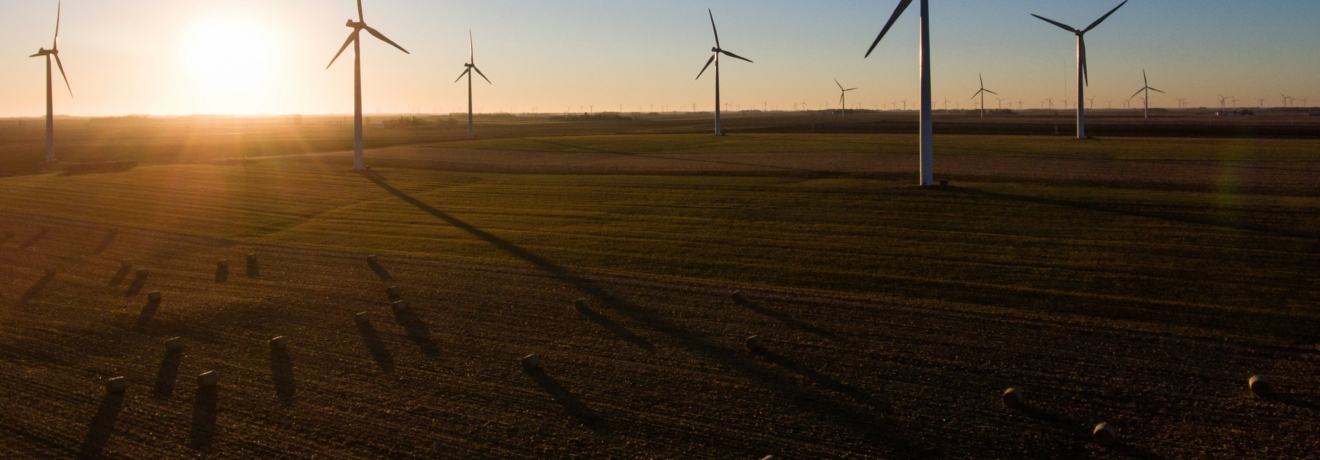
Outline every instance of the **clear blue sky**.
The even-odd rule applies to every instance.
[[[365,105],[368,112],[457,111],[466,107],[466,87],[454,82],[466,58],[468,28],[477,36],[477,63],[496,85],[477,85],[478,111],[564,111],[594,104],[596,111],[647,108],[712,108],[712,80],[693,81],[713,46],[705,8],[713,8],[725,48],[757,61],[753,64],[725,61],[725,99],[747,109],[764,103],[785,110],[804,100],[813,108],[837,102],[838,93],[832,79],[861,88],[848,98],[869,108],[917,97],[917,21],[915,5],[868,60],[861,58],[898,0],[807,2],[783,0],[639,1],[568,0],[459,2],[444,0],[365,0],[366,21],[413,52],[408,56],[372,39],[364,44]],[[347,113],[352,111],[351,51],[328,71],[324,68],[349,32],[343,21],[356,14],[353,0],[65,0],[61,52],[76,98],[56,93],[57,113],[75,115],[234,113]],[[1141,70],[1148,69],[1152,85],[1170,94],[1153,98],[1153,106],[1175,106],[1174,98],[1185,97],[1195,106],[1218,106],[1218,94],[1238,96],[1240,105],[1280,105],[1280,92],[1320,105],[1320,0],[1134,0],[1088,36],[1092,94],[1098,107],[1119,103],[1141,87]],[[931,0],[935,98],[968,107],[980,71],[988,87],[1031,108],[1050,95],[1059,101],[1072,96],[1073,37],[1028,15],[1032,12],[1082,28],[1117,4],[1119,0]],[[50,44],[56,0],[0,0],[0,116],[38,115],[44,112],[44,64],[29,55]],[[214,35],[233,32],[237,51],[215,43]]]

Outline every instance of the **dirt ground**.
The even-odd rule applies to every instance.
[[[969,313],[913,297],[870,302],[798,292],[757,290],[745,304],[731,300],[731,287],[639,277],[601,277],[574,273],[525,250],[520,266],[471,265],[386,255],[372,268],[358,252],[265,246],[126,228],[115,232],[91,222],[9,214],[4,221],[14,233],[0,248],[0,457],[212,457],[759,458],[770,453],[785,458],[1057,458],[1087,456],[1106,458],[1297,458],[1312,455],[1320,437],[1320,353]],[[1090,428],[1103,420],[1116,427],[1124,444],[1109,450],[1088,442]],[[1268,375],[1280,394],[1271,400],[1254,397],[1245,384],[1252,374]],[[1006,410],[998,395],[1009,386],[1024,390],[1027,408]],[[385,294],[387,286],[399,286],[411,309],[394,313]],[[124,396],[106,396],[103,382],[121,374],[130,382]],[[656,166],[716,168],[720,165],[655,157]],[[194,377],[211,369],[221,376],[215,390],[199,389]],[[531,352],[544,358],[544,370],[526,372],[518,360]],[[766,338],[766,352],[752,355],[743,345],[751,334]],[[121,258],[150,271],[137,287],[134,272],[121,273]],[[274,335],[291,338],[287,351],[272,351],[266,343]],[[245,274],[244,257],[259,254],[258,276]],[[228,279],[216,282],[216,260],[230,260]],[[183,353],[166,353],[165,339],[182,337]],[[355,326],[353,314],[370,312],[371,327]],[[579,156],[578,163],[610,163],[609,156]],[[163,293],[158,307],[144,310],[151,291]],[[452,161],[474,158],[478,152],[456,152]],[[586,311],[570,307],[577,298],[588,298]]]

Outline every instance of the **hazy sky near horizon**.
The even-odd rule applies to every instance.
[[[466,111],[466,84],[454,82],[467,58],[468,28],[476,35],[476,63],[494,83],[476,82],[478,112],[618,111],[712,109],[713,74],[694,80],[714,45],[705,8],[713,9],[724,47],[756,62],[722,61],[724,100],[744,108],[790,109],[805,101],[810,108],[837,107],[838,90],[832,79],[859,90],[849,93],[850,107],[880,108],[907,98],[909,109],[918,101],[917,8],[914,4],[868,60],[863,54],[899,2],[895,0],[837,0],[826,2],[779,0],[636,1],[570,0],[457,2],[448,0],[364,0],[366,22],[412,52],[409,56],[363,34],[364,110],[369,113]],[[352,113],[352,49],[329,69],[325,68],[350,31],[343,22],[356,14],[354,0],[65,0],[61,29],[60,52],[75,96],[71,99],[56,71],[55,113],[76,116],[227,114]],[[1118,106],[1142,85],[1141,69],[1148,70],[1151,85],[1169,93],[1152,97],[1152,106],[1173,107],[1180,96],[1195,106],[1218,107],[1220,94],[1237,97],[1239,106],[1281,105],[1281,92],[1320,106],[1320,2],[1309,0],[1133,0],[1087,36],[1092,96],[1096,107]],[[931,2],[934,94],[938,106],[970,108],[978,74],[1008,102],[1039,108],[1043,98],[1074,99],[1074,36],[1030,16],[1032,12],[1082,29],[1121,0],[935,0]],[[27,55],[51,44],[57,0],[0,0],[0,117],[44,115],[44,63]]]

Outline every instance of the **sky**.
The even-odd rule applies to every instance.
[[[466,111],[466,82],[454,83],[467,59],[469,28],[475,37],[476,64],[495,84],[475,84],[476,112],[672,111],[713,109],[713,74],[694,80],[714,46],[706,9],[712,8],[724,48],[756,62],[722,60],[723,100],[745,110],[837,107],[839,92],[833,79],[859,89],[848,94],[849,107],[914,107],[919,96],[917,59],[918,15],[914,4],[869,58],[862,57],[898,2],[894,0],[704,0],[485,0],[364,0],[366,22],[409,50],[408,55],[372,38],[363,40],[364,111],[371,113],[442,113]],[[55,113],[74,116],[347,114],[352,112],[352,49],[327,70],[326,66],[350,32],[344,21],[356,15],[354,0],[64,0],[59,51],[74,94],[71,98],[56,72]],[[1239,106],[1281,106],[1281,92],[1320,106],[1320,2],[1312,0],[1132,0],[1087,36],[1091,83],[1087,91],[1097,108],[1118,107],[1142,85],[1141,72],[1148,71],[1151,86],[1169,93],[1152,97],[1153,107],[1175,107],[1183,97],[1193,106],[1219,107],[1220,95],[1237,97]],[[1008,103],[1038,108],[1044,98],[1053,97],[1056,107],[1075,96],[1075,40],[1071,34],[1029,16],[1032,12],[1082,29],[1118,4],[1119,0],[931,0],[933,85],[936,107],[970,108],[979,76]],[[52,44],[57,0],[0,0],[0,117],[44,115],[44,62],[28,56]]]

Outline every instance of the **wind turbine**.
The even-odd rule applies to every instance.
[[[984,119],[985,111],[985,105],[984,97],[986,93],[993,94],[997,96],[999,95],[992,91],[985,88],[983,78],[979,73],[978,78],[980,81],[980,90],[971,97],[974,101],[979,95],[981,99],[980,117]]]
[[[752,61],[725,50],[723,50],[719,43],[718,32],[713,19],[713,13],[708,7],[708,14],[710,18],[715,39],[715,47],[711,48],[712,55],[696,79],[698,80],[710,66],[713,62],[715,66],[715,136],[722,136],[720,102],[720,91],[719,56],[722,54],[751,63]]]
[[[1052,110],[1053,108],[1053,97],[1051,97],[1041,101],[1044,102],[1048,102],[1048,108]]]
[[[1077,73],[1078,77],[1077,90],[1079,104],[1077,104],[1077,139],[1085,139],[1085,108],[1083,103],[1085,87],[1089,85],[1089,80],[1084,35],[1099,25],[1120,8],[1126,4],[1128,0],[1125,1],[1084,29],[1078,30],[1070,26],[1033,14],[1033,16],[1075,34],[1077,41]]]
[[[1222,95],[1219,95],[1221,104],[1221,110],[1226,108],[1226,102],[1229,98]]]
[[[1144,112],[1144,118],[1149,118],[1149,91],[1155,91],[1163,94],[1163,91],[1150,87],[1148,81],[1145,70],[1143,68],[1143,79],[1145,86],[1136,92],[1132,97],[1139,95],[1144,91],[1146,93],[1143,98]]]
[[[464,64],[465,69],[455,81],[455,83],[463,79],[464,76],[468,77],[468,94],[469,110],[468,137],[475,137],[474,128],[472,73],[474,71],[490,84],[494,84],[475,66],[473,38],[471,30],[469,30],[470,48],[470,57],[469,62]]]
[[[353,30],[346,41],[327,67],[328,70],[351,43],[354,48],[355,57],[354,68],[354,82],[355,94],[354,98],[355,112],[354,120],[355,144],[354,170],[363,170],[363,133],[362,110],[361,70],[360,34],[364,29],[373,36],[397,48],[406,54],[410,54],[407,50],[389,39],[375,29],[368,26],[364,20],[361,0],[357,0],[359,21],[355,22],[349,19],[345,25]]]
[[[845,89],[835,78],[836,85],[838,85],[841,91],[841,96],[840,100],[841,108],[841,117],[846,116],[846,92],[851,91],[858,88],[851,88]]]
[[[52,49],[39,48],[39,52],[29,57],[46,57],[46,163],[55,163],[54,148],[54,137],[53,94],[51,58],[53,56],[72,99],[73,94],[58,54],[58,41],[60,17],[62,10],[62,1],[57,6],[57,20]]]
[[[1290,96],[1285,95],[1281,94],[1281,95],[1283,99],[1283,103],[1285,108],[1289,107],[1289,101],[1293,100],[1294,99]]]
[[[933,116],[931,108],[931,73],[929,13],[928,0],[920,0],[919,16],[920,20],[919,35],[919,66],[921,93],[920,120],[920,186],[926,186],[934,185],[933,172]],[[900,0],[893,14],[875,40],[866,54],[867,58],[894,24],[914,0]]]

